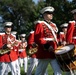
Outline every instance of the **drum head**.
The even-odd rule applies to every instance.
[[[69,52],[69,51],[74,49],[75,46],[72,44],[70,45],[68,45],[63,47],[56,51],[55,50],[55,54],[59,55],[62,54]]]

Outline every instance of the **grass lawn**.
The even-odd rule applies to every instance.
[[[47,72],[48,70],[48,75],[53,75],[53,71],[50,65],[48,65]],[[25,75],[23,67],[21,69],[21,75]],[[36,68],[35,68],[32,75],[34,75]],[[62,75],[65,75],[65,72],[62,72]],[[75,75],[76,75],[76,71],[75,70]],[[11,75],[11,73],[7,74],[10,75]]]
[[[48,70],[47,68],[48,72],[48,75],[53,75],[53,71],[50,65],[48,65]],[[24,72],[23,68],[21,68],[21,75],[25,75]],[[35,70],[34,70],[32,75],[34,75]],[[62,71],[63,75],[65,74],[63,73]]]
[[[48,75],[53,75],[53,71],[49,63],[47,70],[48,71]],[[23,67],[21,69],[21,75],[25,75]],[[36,68],[35,68],[32,75],[34,75]],[[62,71],[62,75],[65,75],[64,71],[63,73]],[[11,75],[10,72],[9,75]],[[29,64],[29,63],[28,62],[28,64]]]

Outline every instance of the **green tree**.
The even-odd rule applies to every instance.
[[[68,22],[68,21],[73,19],[71,13],[70,13],[72,9],[74,9],[76,6],[76,0],[74,0],[71,2],[70,2],[67,0],[41,0],[37,3],[39,4],[35,4],[32,0],[0,0],[0,5],[1,3],[0,8],[0,14],[3,14],[4,15],[4,19],[7,21],[9,21],[9,20],[13,22],[14,24],[14,29],[12,30],[17,30],[20,35],[21,32],[25,32],[27,35],[33,28],[34,30],[34,21],[40,19],[42,19],[40,13],[40,11],[43,7],[48,6],[53,6],[55,9],[53,23],[54,21],[57,25],[59,29],[61,27],[59,26],[63,23]],[[7,9],[9,6],[11,10],[12,8],[13,13],[10,13]]]
[[[28,28],[31,28],[28,26],[32,24],[30,23],[32,23],[30,19],[32,14],[34,10],[32,9],[36,6],[34,6],[34,2],[31,0],[26,1],[28,0],[1,0],[1,4],[0,8],[2,9],[2,14],[4,15],[4,19],[7,21],[9,21],[9,20],[13,22],[15,26],[15,29],[19,32],[17,33],[21,33],[23,29],[23,32],[24,30],[26,34],[26,30],[27,32]],[[10,7],[13,13],[9,12],[8,8]],[[19,20],[20,18],[21,20]],[[20,23],[18,22],[20,21]],[[33,19],[33,18],[32,17],[32,19]],[[22,21],[23,21],[23,22],[22,23]]]

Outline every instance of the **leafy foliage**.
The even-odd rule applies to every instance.
[[[53,23],[54,21],[57,25],[59,29],[61,27],[59,26],[63,23],[68,22],[68,21],[73,19],[72,16],[72,14],[70,13],[72,9],[76,8],[76,0],[74,0],[71,2],[70,2],[67,0],[47,0],[43,1],[45,0],[39,0],[41,1],[37,3],[39,4],[35,4],[32,0],[0,0],[0,5],[1,3],[0,8],[0,14],[4,16],[2,17],[6,20],[4,21],[12,21],[14,23],[13,26],[13,30],[16,30],[18,33],[19,34],[23,32],[27,34],[32,30],[34,29],[34,21],[40,19],[42,19],[40,14],[39,12],[43,7],[48,6],[53,6],[55,9]]]

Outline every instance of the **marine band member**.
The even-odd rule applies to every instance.
[[[56,37],[58,29],[56,25],[56,24],[51,21],[53,18],[53,16],[54,8],[50,6],[46,7],[45,7],[39,12],[42,14],[44,21],[36,21],[35,24],[35,37],[34,35],[35,41],[38,45],[38,49],[36,57],[37,57],[39,61],[38,64],[35,74],[36,75],[44,75],[44,73],[49,63],[50,63],[50,66],[51,64],[53,71],[54,69],[54,75],[62,75],[60,68],[55,57],[55,55],[53,51],[57,48],[57,43],[58,43],[57,39],[57,35]]]
[[[9,65],[9,66],[11,70],[11,74],[14,75],[18,75],[16,74],[20,75],[20,69],[18,63],[18,48],[14,48],[14,45],[13,44],[15,43],[16,39],[11,33],[12,28],[12,24],[14,23],[11,22],[6,22],[4,23],[5,27],[4,25],[5,32],[2,36],[1,34],[2,38],[3,39],[0,39],[2,42],[0,44],[0,48],[3,49],[9,49],[10,51],[9,52],[2,55],[0,55],[0,75],[4,75],[4,74],[6,70],[8,65]],[[16,66],[17,66],[17,67],[16,68]]]

